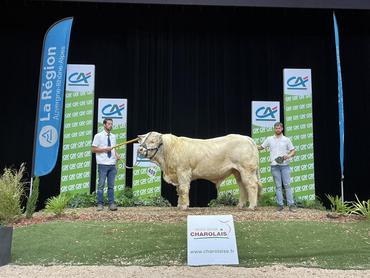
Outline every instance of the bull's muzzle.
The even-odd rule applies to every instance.
[[[147,157],[148,151],[147,149],[142,146],[141,145],[138,149],[137,154],[139,155],[137,156],[143,158]]]

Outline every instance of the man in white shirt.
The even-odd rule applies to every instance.
[[[295,155],[296,151],[290,139],[283,135],[283,124],[279,122],[274,124],[274,135],[267,138],[262,144],[263,145],[258,145],[258,149],[261,150],[269,148],[270,152],[270,160],[271,172],[275,183],[278,208],[277,210],[279,211],[283,210],[283,204],[282,183],[285,189],[286,195],[287,204],[290,211],[294,212],[294,205],[295,207],[292,191],[290,185],[290,174],[291,170],[289,165],[291,158]]]
[[[117,173],[116,162],[120,159],[120,155],[112,147],[116,145],[116,136],[113,134],[111,132],[113,125],[113,121],[110,117],[103,120],[104,129],[102,132],[95,134],[92,144],[92,152],[96,154],[96,159],[98,171],[97,207],[98,212],[99,211],[103,210],[103,196],[105,181],[107,178],[108,190],[108,195],[109,209],[113,211],[117,210],[114,201],[114,191],[115,177]]]

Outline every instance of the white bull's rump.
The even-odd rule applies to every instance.
[[[222,181],[232,174],[235,177],[240,189],[239,207],[243,207],[246,203],[247,199],[249,200],[249,208],[254,209],[257,205],[257,201],[260,189],[259,176],[259,154],[256,144],[251,137],[234,134],[205,140],[180,137],[170,134],[161,134],[157,132],[151,132],[144,135],[140,135],[138,154],[149,158],[161,167],[165,181],[176,186],[179,198],[178,203],[179,207],[186,208],[189,206],[189,197],[190,181],[198,179],[205,179],[214,183],[218,189]]]

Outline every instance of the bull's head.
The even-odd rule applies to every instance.
[[[138,149],[138,156],[147,158],[151,159],[154,158],[157,153],[163,144],[162,139],[162,134],[157,132],[150,132],[148,133],[143,135],[139,135],[139,143],[140,145]]]

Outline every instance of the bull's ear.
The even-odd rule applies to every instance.
[[[138,135],[139,141],[137,142],[141,143],[142,143],[142,142],[146,135],[145,134],[143,135]]]

